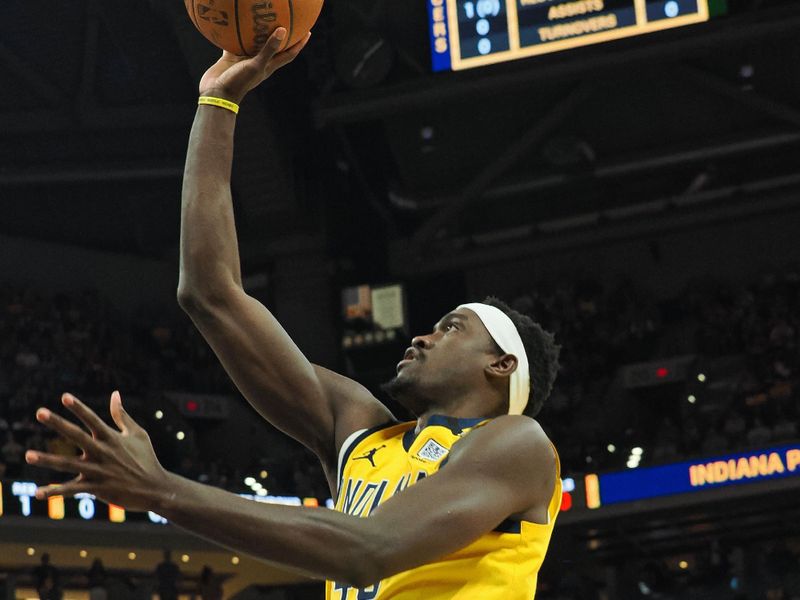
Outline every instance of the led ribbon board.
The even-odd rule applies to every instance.
[[[689,493],[726,486],[736,486],[765,480],[800,476],[800,444],[796,444],[739,454],[706,458],[660,466],[641,468],[607,474],[586,476],[587,504],[589,508],[666,496]]]
[[[465,69],[573,48],[703,22],[709,20],[709,0],[428,0],[429,26],[434,71]]]

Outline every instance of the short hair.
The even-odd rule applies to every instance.
[[[534,418],[539,412],[552,391],[560,367],[559,356],[562,346],[556,344],[554,334],[545,330],[529,316],[512,309],[508,304],[493,296],[488,296],[483,303],[499,309],[505,313],[516,327],[519,333],[528,358],[531,383],[528,402],[523,414]],[[502,352],[501,348],[495,343],[497,351]]]

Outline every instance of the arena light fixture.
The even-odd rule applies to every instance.
[[[706,381],[706,375],[702,373],[699,373],[697,376],[697,380],[702,383]]]
[[[135,560],[137,556],[135,552],[129,552],[128,555],[129,560]]]
[[[249,486],[253,486],[256,481],[255,478],[247,476],[244,480],[245,485]]]
[[[608,452],[610,453],[614,453],[616,450],[616,446],[613,444],[608,444],[607,449]]]
[[[34,556],[35,554],[35,548],[31,547],[28,547],[26,550],[26,554],[29,556]]]
[[[162,410],[157,410],[154,415],[157,420],[161,420],[163,418],[164,414]]]
[[[190,559],[190,556],[187,554],[182,554],[181,557],[181,561],[184,563],[188,563]]]
[[[689,395],[687,399],[689,403],[693,404],[696,403],[697,399],[695,395]]]
[[[182,431],[178,431],[176,435],[176,438],[180,441],[184,440],[185,438],[185,433]]]
[[[643,449],[640,447],[634,447],[631,451],[632,456],[636,456],[640,457],[643,453]]]
[[[234,565],[238,565],[240,562],[240,558],[237,556],[232,556],[231,561],[232,564]]]

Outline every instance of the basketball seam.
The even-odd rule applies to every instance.
[[[244,47],[241,35],[241,32],[239,20],[239,0],[235,0],[234,3],[235,20],[237,37],[240,47],[244,56],[250,56]]]
[[[288,46],[292,38],[294,17],[293,14],[293,0],[287,0],[288,7],[289,11],[289,29],[287,37],[286,45]]]
[[[190,15],[196,28],[200,29],[198,24],[197,17],[196,11],[197,12],[196,0],[192,0],[192,15]]]

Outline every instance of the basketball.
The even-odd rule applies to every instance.
[[[316,21],[320,13],[323,0],[184,0],[189,15],[196,28],[211,42],[218,47],[238,55],[254,56],[276,28],[281,26],[287,29],[288,34],[280,49],[284,49],[303,39]]]

